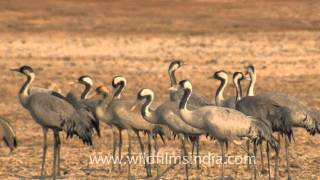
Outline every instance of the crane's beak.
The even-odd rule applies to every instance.
[[[72,85],[76,84],[77,83],[72,81],[67,84]]]
[[[207,80],[210,80],[215,79],[213,78],[215,77],[211,76],[207,78],[209,79]]]
[[[168,90],[173,91],[177,91],[178,89],[179,88],[175,86],[171,86]]]
[[[19,72],[19,69],[17,68],[15,69],[10,69],[10,71],[17,72]]]

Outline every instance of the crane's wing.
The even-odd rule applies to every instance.
[[[17,142],[16,133],[13,127],[10,122],[5,119],[0,117],[0,129],[2,126],[2,128],[4,132],[4,140],[6,144],[10,149],[12,151],[16,148],[18,143]]]
[[[73,92],[69,92],[66,96],[66,101],[70,103],[81,115],[82,116],[87,117],[84,119],[88,120],[91,125],[96,131],[99,137],[101,136],[99,124],[99,117],[98,119],[95,115],[95,106],[90,106],[82,100],[79,100]]]
[[[30,95],[27,106],[31,114],[38,123],[43,126],[55,129],[63,130],[67,133],[67,137],[71,137],[75,134],[81,138],[85,144],[92,144],[92,128],[90,123],[86,116],[82,116],[72,105],[65,100],[49,94],[45,93],[37,93],[31,96]]]

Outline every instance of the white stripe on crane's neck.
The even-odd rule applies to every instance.
[[[152,116],[151,115],[150,109],[149,109],[152,102],[153,102],[154,98],[154,94],[152,90],[148,89],[145,89],[141,91],[140,95],[145,97],[149,97],[150,98],[149,101],[145,106],[145,115],[148,117]]]
[[[122,86],[118,87],[117,88],[116,90],[115,88],[114,98],[119,99],[120,99],[122,92],[126,85],[126,80],[125,78],[121,76],[118,76],[113,79],[113,84],[116,85],[122,84]]]
[[[35,78],[35,74],[33,73],[24,74],[27,76],[27,79],[22,86],[19,92],[19,97],[20,101],[24,107],[25,106],[26,106],[29,95],[29,89],[31,84],[34,80]]]
[[[179,67],[179,65],[178,64],[174,64],[171,68],[171,65],[168,70],[168,72],[171,84],[171,87],[175,85],[177,85],[176,77],[175,76],[175,72]]]
[[[82,80],[92,86],[93,86],[93,80],[89,77],[84,77]]]
[[[250,82],[249,86],[247,90],[247,96],[254,96],[254,88],[256,80],[256,73],[250,70],[249,72],[250,78]]]
[[[236,101],[240,101],[242,98],[242,90],[240,82],[241,77],[242,79],[241,75],[242,76],[241,74],[237,74],[233,79],[233,82],[236,88]]]
[[[187,110],[187,104],[190,98],[192,91],[192,85],[190,81],[184,81],[182,85],[184,90],[184,94],[182,98],[181,99],[180,106],[179,104],[180,108],[180,109]]]
[[[224,102],[224,98],[223,94],[226,87],[228,83],[228,78],[227,74],[223,73],[219,73],[219,77],[222,79],[219,79],[221,84],[220,85],[216,93],[216,95],[215,99],[216,105],[219,105],[220,106],[222,102],[223,100]]]
[[[114,84],[118,84],[122,82],[126,85],[126,79],[124,77],[118,76],[119,77],[115,77],[114,80]]]

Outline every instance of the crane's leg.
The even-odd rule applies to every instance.
[[[56,172],[57,167],[56,169],[57,161],[57,150],[58,146],[56,145],[58,145],[57,138],[57,131],[53,130],[54,136],[54,149],[53,156],[54,154],[53,161],[53,167],[52,174],[53,180],[56,180],[57,178],[57,172],[56,174],[57,170]]]
[[[246,143],[247,143],[247,144],[248,159],[247,160],[247,169],[250,170],[250,155],[251,157],[250,152],[250,142],[248,139]]]
[[[154,139],[155,155],[156,160],[155,161],[157,162],[156,167],[157,167],[157,178],[159,176],[160,172],[160,168],[158,163],[157,160],[158,162],[158,154],[159,148],[157,140],[157,136],[155,136]]]
[[[192,161],[195,159],[194,154],[195,149],[195,145],[196,141],[194,140],[192,140],[192,150],[191,157]]]
[[[199,136],[197,136],[196,141],[196,154],[197,152],[196,162],[197,170],[200,170],[200,162],[198,161],[200,161],[199,157],[200,158],[199,150],[200,146],[199,142],[200,140]]]
[[[121,152],[122,150],[122,131],[123,130],[119,129],[119,140],[118,144],[119,142],[118,147],[119,145],[118,150],[118,160],[119,158],[118,167],[118,171],[120,174],[121,170],[122,156]]]
[[[47,150],[47,139],[48,129],[43,127],[43,151],[42,160],[41,173],[41,177],[44,177],[45,175],[45,165]]]
[[[279,152],[281,148],[280,147],[280,143],[281,145],[280,140],[280,133],[278,133],[279,150],[276,150],[275,162],[274,179],[277,180],[279,179]]]
[[[256,164],[258,163],[254,162],[253,163],[253,170],[254,174],[253,175],[253,179],[256,180],[257,178],[257,165]],[[255,159],[257,159],[257,145],[255,142],[253,145],[253,150]]]
[[[152,154],[152,149],[151,134],[149,133],[147,133],[148,139],[148,152],[147,161],[149,169],[150,174],[152,177],[152,175],[151,169],[152,171],[151,167],[151,163],[150,165],[151,160],[152,156],[151,158]]]
[[[149,170],[148,161],[147,163],[146,155],[143,143],[140,136],[138,131],[135,131],[136,134],[139,142],[141,152],[143,156],[144,160],[144,166],[146,170],[147,176],[148,177],[152,177],[151,172]]]
[[[266,172],[264,164],[263,148],[263,142],[261,142],[260,146],[260,150],[261,164],[261,174],[264,174]]]
[[[189,161],[188,158],[188,153],[186,149],[186,138],[188,137],[184,136],[181,136],[182,143],[183,157],[183,161],[184,163],[184,159],[187,158],[187,161]],[[186,179],[187,180],[189,179],[188,173],[189,175],[188,170],[189,166],[188,165],[190,164],[186,163],[185,165]]]
[[[271,176],[270,161],[270,156],[269,152],[270,154],[269,149],[269,143],[266,143],[267,148],[266,146],[267,159],[268,167],[268,172],[269,180],[271,180]]]
[[[115,161],[116,157],[116,154],[117,142],[118,144],[117,140],[116,136],[117,136],[116,130],[112,127],[111,128],[113,136],[113,147],[112,156]],[[114,161],[112,161],[112,171],[114,171]]]
[[[130,130],[127,130],[128,138],[128,180],[132,179],[131,174],[131,162],[132,158],[131,153],[131,137]]]
[[[60,173],[60,152],[61,142],[59,134],[59,132],[57,132],[57,138],[56,136],[57,142],[57,175],[59,178],[61,174]]]
[[[225,154],[224,150],[225,142],[221,141],[219,141],[220,146],[221,150],[221,160],[222,158],[221,167],[221,178],[219,179],[224,180],[224,168]]]
[[[286,169],[288,177],[288,180],[291,180],[292,179],[290,174],[290,170],[289,157],[289,141],[288,137],[285,137],[285,144],[286,158]]]

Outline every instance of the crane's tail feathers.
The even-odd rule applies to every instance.
[[[85,116],[81,116],[81,115],[75,113],[71,119],[66,120],[65,119],[61,125],[62,128],[63,126],[63,130],[67,133],[67,138],[73,138],[74,135],[78,136],[83,142],[83,143],[88,145],[92,145],[92,134],[93,132],[92,125]]]
[[[293,122],[291,114],[289,109],[285,107],[281,107],[281,109],[280,109],[282,117],[281,118],[282,125],[284,128],[283,130],[285,135],[288,137],[290,143],[293,137],[292,125],[292,121]]]
[[[2,126],[4,131],[5,131],[3,139],[4,140],[6,145],[10,148],[11,151],[13,151],[17,146],[18,145],[15,131],[13,127],[9,121],[2,118],[0,118],[0,126]]]
[[[251,140],[255,143],[258,144],[262,142],[262,140],[266,140],[276,152],[277,150],[278,152],[279,148],[278,144],[275,140],[272,135],[273,131],[272,130],[271,124],[266,121],[258,119],[255,119],[251,122],[253,122],[253,125],[250,131]]]

